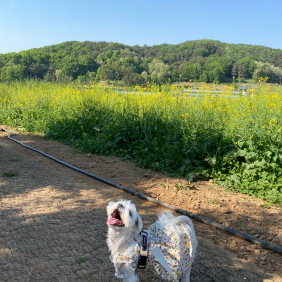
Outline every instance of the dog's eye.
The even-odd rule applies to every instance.
[[[131,211],[129,211],[129,215],[132,216]]]

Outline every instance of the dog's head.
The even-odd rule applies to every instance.
[[[118,231],[124,230],[125,231],[135,231],[139,233],[142,230],[143,226],[141,217],[137,213],[135,205],[128,200],[124,200],[126,201],[110,202],[108,203],[107,210],[108,219],[107,223],[109,227],[114,229]]]

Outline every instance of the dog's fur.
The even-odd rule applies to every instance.
[[[127,251],[129,247],[133,242],[136,235],[142,230],[143,226],[141,217],[137,214],[136,208],[134,204],[127,200],[128,201],[109,202],[107,207],[108,223],[108,233],[107,242],[109,249],[111,253],[111,259],[118,253],[123,253],[126,249]],[[193,248],[192,259],[191,257],[192,263],[194,259],[197,243],[192,221],[188,217],[184,216],[179,216],[172,221],[172,226],[176,226],[178,224],[182,222],[188,224],[190,228],[191,232],[191,243]],[[134,271],[125,264],[122,264],[121,271],[124,277],[124,282],[134,282],[138,281],[138,277],[136,275]],[[182,275],[181,282],[190,282],[190,275],[191,267]]]

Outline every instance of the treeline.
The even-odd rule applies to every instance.
[[[73,41],[14,53],[0,54],[0,81],[6,81],[17,80],[25,78],[36,78],[48,81],[69,82],[76,79],[95,80],[123,81],[124,85],[134,85],[154,81],[158,83],[181,81],[223,82],[227,79],[232,77],[244,79],[250,78],[269,77],[268,82],[280,83],[282,76],[282,50],[253,45],[223,43],[218,41],[204,39],[204,40],[187,41],[183,43],[174,45],[166,44],[150,46],[130,46],[118,43],[96,42],[87,41],[83,42]]]

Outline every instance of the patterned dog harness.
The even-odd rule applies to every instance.
[[[163,279],[169,281],[173,281],[173,278],[169,274],[162,266],[154,256],[151,251],[153,248],[158,247],[160,248],[174,276],[179,280],[184,272],[192,265],[192,255],[193,251],[191,241],[191,235],[189,226],[185,223],[181,223],[179,232],[175,233],[165,228],[157,221],[156,223],[152,224],[148,230],[147,229],[149,243],[148,248],[148,255],[146,264],[148,268],[154,269],[161,277]],[[117,277],[122,278],[123,276],[120,271],[120,266],[125,262],[131,269],[135,270],[138,264],[140,253],[140,249],[138,243],[134,240],[128,249],[122,254],[116,254],[113,258],[113,262],[115,266]]]

